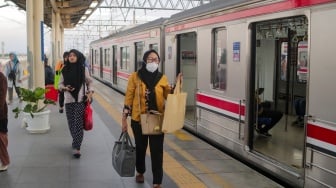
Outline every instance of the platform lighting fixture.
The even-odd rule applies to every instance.
[[[92,9],[87,9],[85,13],[87,15],[89,15],[92,11]]]
[[[91,8],[95,8],[98,4],[98,1],[97,0],[93,0],[89,7]]]
[[[83,15],[81,18],[81,20],[85,20],[87,17],[87,15]]]

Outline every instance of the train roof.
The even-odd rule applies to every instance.
[[[163,24],[167,19],[168,18],[160,18],[146,23],[134,26],[134,27],[123,30],[116,33],[114,33],[103,38],[96,40],[90,43],[93,43],[101,41],[109,38],[121,36],[132,33],[140,31],[144,31],[144,30],[156,27],[161,27]]]
[[[217,0],[210,3],[206,4],[190,9],[184,11],[179,13],[177,13],[171,16],[167,23],[168,24],[181,21],[187,18],[189,18],[201,15],[206,14],[210,12],[214,12],[227,8],[237,7],[235,6],[240,5],[247,3],[252,3],[257,1],[245,0]]]

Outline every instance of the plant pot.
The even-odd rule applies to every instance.
[[[24,122],[21,122],[27,126],[26,129],[27,130],[31,133],[45,133],[50,129],[49,118],[50,110],[46,110],[46,111],[35,113],[33,113],[34,117],[33,119],[30,114],[23,112],[24,116],[22,120]]]

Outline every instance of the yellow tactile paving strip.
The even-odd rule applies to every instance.
[[[163,165],[164,171],[179,187],[188,188],[201,188],[208,187],[204,183],[191,173],[170,155],[164,151],[164,163]],[[167,139],[165,139],[165,144],[166,144],[188,160],[197,168],[208,175],[209,178],[216,184],[221,187],[229,188],[233,187],[230,185],[219,176],[212,172],[205,166],[198,161],[193,157],[175,144]],[[106,99],[100,95],[99,92],[95,92],[94,98],[106,111],[120,126],[121,124],[121,112],[112,107]],[[188,140],[192,140],[192,137],[186,134],[185,135],[182,131],[178,131],[174,134],[178,139],[187,141]],[[133,137],[130,127],[128,130],[129,134]]]

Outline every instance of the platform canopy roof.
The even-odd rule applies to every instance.
[[[97,7],[102,1],[103,0],[44,0],[44,23],[49,27],[51,27],[52,23],[52,10],[53,10],[60,13],[61,21],[62,19],[62,24],[64,28],[73,28],[78,24],[80,20],[85,21],[94,11]],[[25,0],[10,0],[20,8],[24,10],[26,10],[26,5],[27,1]]]

